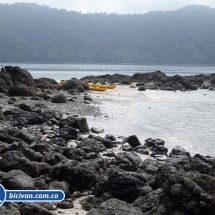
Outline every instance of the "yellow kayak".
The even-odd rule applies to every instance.
[[[65,81],[63,80],[57,82],[58,84],[58,85],[62,86],[63,85]]]
[[[98,84],[88,83],[88,86],[97,87],[101,88],[112,89],[116,88],[116,85],[104,85]]]
[[[89,85],[89,90],[98,91],[105,91],[107,88],[94,87],[90,86]]]

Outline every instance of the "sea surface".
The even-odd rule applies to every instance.
[[[175,146],[179,145],[185,147],[193,155],[197,153],[205,155],[215,156],[215,91],[201,90],[185,92],[152,91],[148,90],[144,92],[140,92],[135,90],[124,90],[117,94],[113,91],[109,91],[105,93],[99,92],[91,95],[104,101],[99,105],[104,113],[103,118],[89,118],[90,127],[101,127],[105,129],[105,134],[110,133],[125,136],[136,134],[142,143],[147,138],[160,138],[164,140],[166,145],[170,150]],[[117,73],[131,75],[138,72],[140,73],[149,72],[160,70],[170,76],[177,75],[190,75],[215,73],[215,66],[171,65],[112,65],[72,64],[19,64],[3,63],[4,66],[9,65],[18,66],[29,71],[35,78],[45,77],[52,78],[58,81],[70,79],[74,77],[79,78],[90,75],[96,75],[113,74]]]

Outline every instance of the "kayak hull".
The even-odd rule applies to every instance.
[[[106,89],[107,88],[94,87],[89,87],[89,90],[96,91],[105,91]]]
[[[116,88],[116,85],[102,85],[98,84],[88,83],[88,86],[95,87],[104,88],[108,89],[112,89]]]

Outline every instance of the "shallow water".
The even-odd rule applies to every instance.
[[[94,119],[90,118],[90,122],[92,126],[105,128],[105,134],[109,133],[126,136],[136,134],[142,143],[148,137],[163,139],[170,151],[174,146],[179,145],[184,147],[193,154],[199,153],[201,154],[215,156],[214,142],[215,138],[214,130],[215,124],[215,112],[214,108],[215,104],[215,92],[204,90],[185,92],[153,91],[148,90],[144,92],[139,92],[136,90],[118,94],[112,94],[106,95],[106,100],[100,105],[105,116],[101,119],[98,118]]]

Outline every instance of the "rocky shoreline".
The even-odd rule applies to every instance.
[[[89,127],[86,117],[102,114],[94,104],[92,98],[85,92],[88,88],[84,81],[130,84],[127,77],[123,79],[122,75],[83,78],[81,82],[75,79],[68,80],[66,84],[60,87],[55,80],[44,78],[34,80],[30,73],[18,67],[6,67],[0,74],[0,100],[1,104],[0,117],[0,183],[7,189],[19,190],[32,189],[36,190],[51,189],[59,189],[64,191],[66,197],[64,201],[59,203],[5,203],[0,208],[0,214],[19,214],[23,215],[38,214],[50,215],[54,214],[121,215],[133,214],[138,215],[164,214],[181,215],[206,214],[210,215],[214,214],[215,206],[214,200],[215,190],[215,158],[198,154],[191,156],[189,152],[180,146],[176,147],[169,153],[163,140],[149,138],[141,143],[136,135],[121,137],[111,134],[101,137],[99,129]],[[212,89],[215,83],[214,74],[191,77],[178,78],[175,82],[173,77],[167,77],[159,71],[159,72],[130,76],[130,81],[141,83],[145,89],[154,89],[146,86],[158,86],[161,91],[164,87],[170,87],[174,90],[189,90],[206,87],[206,83],[210,83],[207,87]],[[172,83],[171,87],[166,85]],[[163,83],[162,87],[158,83]]]
[[[110,75],[92,76],[88,76],[81,78],[82,81],[89,82],[97,82],[101,83],[105,82],[110,83],[117,83],[126,85],[130,85],[134,82],[136,82],[136,86],[137,86],[139,90],[143,91],[147,89],[152,90],[158,90],[175,91],[179,90],[182,91],[191,90],[204,89],[215,90],[215,73],[207,75],[206,74],[202,74],[191,76],[179,76],[181,75],[168,76],[164,73],[160,71],[155,71],[157,72],[143,73],[135,73],[135,74],[131,76],[119,74]]]

